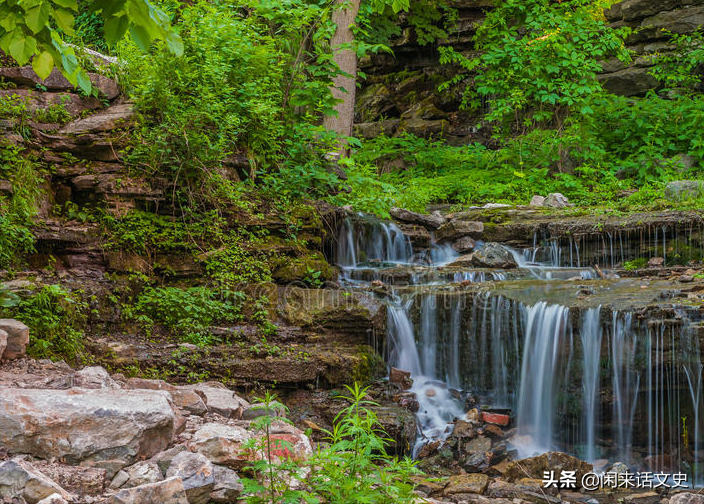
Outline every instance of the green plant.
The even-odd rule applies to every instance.
[[[70,363],[76,364],[85,362],[89,358],[84,348],[84,332],[89,310],[88,304],[82,299],[80,292],[70,292],[60,285],[54,284],[45,286],[34,295],[17,303],[14,307],[6,308],[8,315],[21,321],[29,327],[31,336],[27,351],[28,355],[38,359],[44,358],[63,359]]]
[[[245,447],[254,455],[254,460],[247,469],[254,474],[254,478],[243,478],[245,499],[248,504],[269,504],[306,502],[311,503],[319,503],[318,499],[313,498],[308,492],[291,488],[291,483],[296,479],[301,479],[305,476],[302,466],[291,457],[286,455],[291,453],[293,448],[290,442],[272,436],[272,428],[275,422],[280,422],[291,425],[293,423],[284,416],[288,410],[283,404],[276,400],[276,396],[267,391],[263,398],[256,398],[252,405],[253,409],[264,412],[253,420],[251,427],[261,436],[251,439]]]
[[[311,463],[314,469],[308,479],[313,494],[324,502],[333,502],[337,504],[350,504],[362,502],[381,504],[414,503],[420,501],[413,492],[414,486],[410,476],[418,472],[413,461],[406,459],[400,461],[387,455],[385,451],[389,440],[383,437],[384,433],[373,410],[375,403],[366,399],[368,389],[355,384],[351,387],[346,386],[349,396],[342,396],[349,404],[336,416],[332,432],[328,432],[329,445],[318,450]]]
[[[5,284],[0,283],[0,309],[12,308],[16,306],[21,302],[19,296],[7,288]]]
[[[185,289],[174,287],[155,287],[147,286],[137,297],[133,304],[128,304],[123,307],[125,317],[138,321],[147,332],[151,332],[156,325],[162,326],[173,334],[180,340],[203,346],[219,342],[211,333],[209,329],[215,322],[229,323],[242,320],[241,309],[245,296],[242,292],[218,291],[203,287],[192,287]]]
[[[625,270],[629,271],[633,271],[645,267],[647,263],[647,259],[643,258],[638,258],[633,260],[624,262],[623,266]]]
[[[308,267],[304,276],[303,281],[312,287],[316,288],[320,288],[323,284],[321,277],[322,272],[318,270]]]
[[[679,34],[663,30],[670,38],[670,43],[674,48],[666,52],[658,53],[651,56],[654,65],[650,73],[668,88],[683,88],[690,91],[697,84],[701,83],[701,77],[696,70],[704,63],[704,30],[701,28],[690,34]]]

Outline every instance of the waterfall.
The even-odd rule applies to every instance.
[[[603,332],[600,322],[601,307],[589,309],[584,313],[580,331],[583,354],[583,400],[586,449],[585,456],[587,461],[592,462],[596,459],[596,432],[598,397],[600,387],[599,378],[602,336]]]
[[[555,386],[558,367],[559,352],[566,339],[572,336],[568,317],[569,309],[563,306],[539,302],[533,306],[524,308],[525,330],[517,420],[518,434],[523,439],[519,447],[522,452],[530,454],[535,451],[546,451],[553,446],[553,427],[555,411]]]
[[[699,484],[704,484],[703,453],[704,368],[700,339],[704,326],[691,324],[702,319],[695,308],[662,305],[654,312],[611,310],[581,302],[572,307],[564,306],[553,290],[556,280],[575,280],[574,289],[585,288],[578,279],[595,278],[594,270],[579,265],[618,266],[642,250],[673,258],[701,252],[703,246],[689,247],[676,230],[655,226],[638,236],[617,230],[601,234],[598,241],[580,235],[556,239],[535,236],[531,250],[510,250],[520,267],[509,271],[443,266],[457,255],[449,245],[431,242],[430,247],[416,252],[398,226],[361,216],[348,219],[338,235],[337,258],[345,279],[356,278],[352,288],[379,278],[394,288],[382,298],[387,305],[387,364],[410,372],[419,408],[417,415],[419,430],[414,455],[429,441],[447,439],[454,419],[465,414],[460,399],[471,395],[481,407],[508,408],[515,414],[516,434],[511,441],[523,456],[554,449],[575,453],[590,461],[600,458],[623,461],[642,470],[688,470]],[[455,285],[461,282],[479,283],[510,279],[510,284],[485,287]],[[657,234],[657,247],[645,247],[651,243]],[[612,284],[630,286],[627,279]]]

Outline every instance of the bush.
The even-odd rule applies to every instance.
[[[205,287],[192,287],[184,289],[176,287],[160,287],[156,288],[147,286],[137,297],[134,303],[124,306],[125,318],[137,320],[147,332],[151,332],[156,324],[175,334],[179,340],[200,345],[212,344],[218,341],[208,330],[214,323],[232,323],[242,320],[241,309],[245,297],[243,293],[224,291],[220,293]]]
[[[12,308],[7,309],[7,314],[25,323],[30,328],[30,342],[26,353],[36,359],[50,358],[56,360],[62,359],[73,364],[83,363],[88,359],[84,346],[84,331],[89,310],[88,305],[82,300],[80,292],[70,292],[58,284],[44,286],[37,294],[22,300]]]

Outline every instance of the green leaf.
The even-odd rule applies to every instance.
[[[36,39],[30,36],[26,36],[19,30],[15,30],[13,33],[13,37],[8,49],[10,54],[17,62],[20,66],[26,64],[36,51]]]
[[[73,15],[69,12],[65,10],[59,9],[53,10],[53,17],[57,24],[58,28],[71,37],[75,34],[74,29],[75,19]]]
[[[137,45],[142,51],[147,52],[149,49],[151,42],[151,38],[149,34],[145,28],[140,25],[131,24],[129,28],[130,33],[133,39]]]
[[[54,60],[52,56],[47,50],[43,51],[33,59],[32,64],[33,69],[38,76],[42,79],[46,79],[50,75],[52,70],[54,66]]]
[[[78,87],[85,93],[88,94],[92,91],[92,85],[89,77],[87,73],[83,69],[79,69],[76,73],[76,78]]]
[[[109,44],[113,44],[119,41],[123,37],[127,30],[129,25],[129,19],[125,14],[120,16],[111,16],[105,21],[104,32],[105,39]]]
[[[183,42],[181,38],[178,34],[174,33],[170,33],[166,39],[167,46],[171,52],[177,56],[181,56],[184,50],[184,46]]]
[[[53,2],[61,7],[67,8],[77,12],[78,9],[77,0],[52,0]]]
[[[25,20],[26,24],[34,34],[35,34],[45,28],[49,20],[49,16],[50,14],[48,4],[42,3],[26,12]]]

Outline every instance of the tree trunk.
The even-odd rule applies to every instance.
[[[356,16],[359,10],[360,0],[336,0],[336,7],[332,15],[333,22],[337,25],[337,29],[331,40],[331,45],[334,52],[334,61],[345,75],[338,75],[333,81],[332,94],[336,99],[343,100],[334,107],[338,116],[325,116],[323,123],[324,127],[328,130],[337,132],[340,136],[352,136],[353,131],[356,88],[357,59],[355,51],[339,46],[354,43],[354,36],[351,28],[355,21]],[[347,156],[347,148],[344,142],[340,146],[340,156]],[[339,8],[344,4],[346,8]]]

